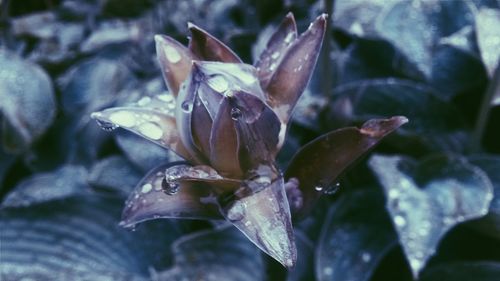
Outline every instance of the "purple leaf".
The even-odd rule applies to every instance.
[[[230,202],[224,209],[224,216],[262,250],[288,268],[294,267],[297,257],[294,234],[291,221],[290,211],[285,192],[283,178],[278,177],[272,181],[269,177],[265,178],[258,177],[253,181],[248,181],[241,189],[253,189],[252,185],[262,186],[260,191],[245,197]]]
[[[264,49],[255,65],[258,70],[259,79],[263,88],[266,88],[276,66],[286,53],[290,45],[297,39],[297,29],[294,17],[292,13],[289,12],[278,28],[270,38],[266,45],[266,48]]]
[[[232,107],[228,98],[224,98],[221,103],[211,131],[210,142],[211,149],[210,160],[211,165],[223,175],[228,177],[241,178],[243,174],[240,166],[240,162],[238,153],[239,147],[237,133],[232,115]]]
[[[193,161],[193,158],[182,143],[177,128],[175,120],[172,116],[153,110],[131,107],[115,107],[99,112],[94,113],[90,116],[97,120],[100,125],[105,129],[113,129],[121,127],[145,138],[165,148],[170,149],[186,160]]]
[[[283,123],[287,123],[294,106],[306,87],[312,75],[321,47],[327,23],[327,15],[323,14],[317,18],[303,34],[289,47],[286,53],[278,64],[270,67],[270,71],[274,71],[265,90],[268,94],[270,103],[280,118]]]
[[[303,198],[303,207],[293,215],[302,217],[310,211],[316,201],[323,193],[336,179],[340,174],[356,160],[365,154],[388,134],[392,132],[402,125],[409,121],[404,117],[393,117],[389,119],[373,119],[366,122],[360,129],[353,127],[342,128],[323,135],[307,144],[293,157],[285,173],[285,179],[295,178],[299,181],[299,185]]]
[[[267,106],[263,101],[252,95],[244,92],[237,92],[228,99],[231,106],[231,117],[234,121],[238,137],[240,165],[243,170],[247,170],[252,169],[263,163],[273,163],[276,155],[282,143],[284,137],[280,140],[280,135],[284,135],[284,131],[286,130],[286,126],[282,126],[280,121],[272,109]]]
[[[161,35],[155,35],[157,57],[161,67],[164,79],[169,89],[175,97],[178,95],[179,89],[181,84],[187,77],[191,71],[192,61],[195,58],[189,50],[177,41],[167,36]]]
[[[122,221],[120,224],[125,227],[132,227],[137,224],[144,221],[161,218],[180,218],[203,219],[221,219],[215,196],[210,186],[199,182],[185,181],[179,181],[175,191],[171,183],[164,183],[167,175],[165,170],[179,164],[175,163],[164,164],[157,167],[148,173],[138,184],[135,189],[130,195],[122,214]],[[176,194],[166,194],[169,191]]]
[[[228,47],[223,43],[217,39],[204,30],[192,23],[188,23],[188,27],[191,32],[192,36],[189,43],[189,50],[198,57],[203,60],[210,61],[217,61],[231,63],[242,63],[241,59]]]

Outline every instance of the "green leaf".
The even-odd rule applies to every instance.
[[[376,175],[384,190],[387,199],[386,206],[391,216],[402,246],[415,278],[434,253],[441,239],[454,226],[462,222],[482,217],[487,213],[493,194],[493,187],[486,174],[478,168],[469,164],[463,158],[441,155],[426,158],[417,162],[408,158],[397,156],[372,156],[369,161],[369,165]]]

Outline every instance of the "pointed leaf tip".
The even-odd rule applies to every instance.
[[[277,113],[283,123],[287,123],[294,108],[298,100],[304,91],[311,77],[317,61],[321,48],[326,28],[326,14],[323,14],[310,24],[309,28],[296,39],[287,49],[280,61],[275,64],[271,64],[270,69],[272,72],[267,85],[263,84],[268,95],[269,101],[273,108]]]
[[[230,221],[258,247],[283,265],[288,268],[294,268],[297,258],[297,252],[289,207],[284,188],[283,178],[279,177],[265,187],[261,190],[249,196],[236,200],[229,206],[225,208],[225,217]],[[262,185],[262,183],[256,183],[255,184]]]
[[[194,24],[195,23],[188,22],[188,28],[191,32],[192,35],[189,42],[189,50],[198,57],[203,60],[210,61],[216,61],[238,63],[242,63],[242,60],[227,46],[219,40],[203,29]]]
[[[360,129],[353,127],[344,128],[333,131],[323,135],[305,145],[294,155],[285,173],[285,179],[297,178],[303,195],[303,203],[302,208],[293,214],[300,218],[309,212],[318,198],[323,194],[323,190],[328,190],[328,188],[336,179],[339,175],[358,159],[367,153],[387,135],[406,123],[407,118],[399,116],[387,119],[373,119],[366,122]]]
[[[194,58],[193,54],[185,47],[174,39],[164,35],[157,35],[154,36],[156,47],[157,56],[162,72],[165,81],[167,86],[174,96],[178,95],[180,85],[187,77],[191,69],[191,62]]]

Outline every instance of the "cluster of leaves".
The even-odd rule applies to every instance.
[[[433,1],[380,0],[292,1],[216,1],[200,0],[174,1],[98,1],[62,0],[54,1],[2,1],[0,49],[0,112],[2,149],[0,153],[0,256],[2,281],[29,278],[37,280],[196,280],[394,280],[496,280],[500,274],[500,155],[500,80],[498,66],[500,43],[500,8],[495,0]],[[293,116],[290,133],[279,156],[283,168],[299,146],[332,129],[360,124],[369,119],[405,114],[411,122],[383,142],[369,159],[360,162],[339,178],[340,190],[315,202],[311,213],[294,223],[299,261],[294,270],[286,271],[264,255],[240,233],[218,222],[159,220],[145,223],[132,232],[117,227],[124,200],[144,175],[159,163],[175,161],[176,156],[141,138],[121,132],[109,135],[90,121],[90,113],[108,107],[140,102],[142,98],[167,94],[155,56],[153,36],[157,33],[168,34],[183,42],[187,21],[196,23],[215,34],[230,46],[247,62],[260,53],[275,27],[289,10],[294,11],[300,31],[319,14],[333,7],[334,11],[316,71]],[[310,176],[337,176],[333,159],[309,170]]]

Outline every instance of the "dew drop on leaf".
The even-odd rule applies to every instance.
[[[167,181],[167,179],[165,178],[163,178],[162,183],[161,183],[163,191],[168,195],[172,195],[176,194],[179,190],[179,185],[177,182],[173,181]]]
[[[185,101],[181,104],[181,108],[184,112],[188,113],[191,113],[193,109],[193,103],[189,101]]]
[[[323,193],[327,195],[332,195],[338,192],[340,188],[340,183],[338,182],[334,184],[323,190]]]
[[[104,130],[107,131],[112,131],[119,127],[118,126],[110,122],[106,122],[98,119],[96,119],[96,121],[99,127]]]
[[[240,110],[241,109],[236,108],[232,108],[231,111],[231,118],[236,121],[237,120],[240,118],[241,118],[242,114]]]

